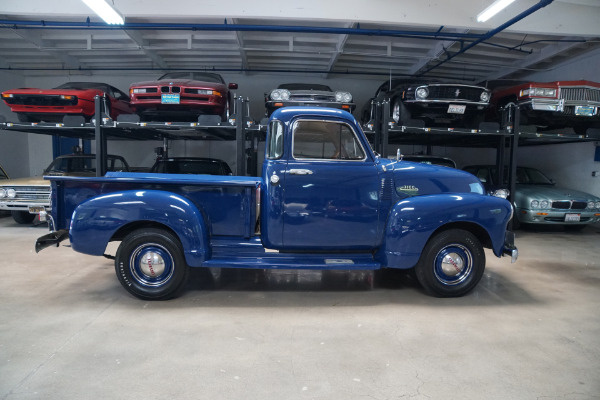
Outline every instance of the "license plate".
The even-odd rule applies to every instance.
[[[456,105],[450,104],[448,108],[448,113],[457,114],[464,114],[466,107],[466,105]]]
[[[565,222],[579,222],[580,220],[580,214],[566,214],[565,217]]]
[[[164,104],[180,104],[180,95],[178,94],[162,94],[161,97],[161,103]]]
[[[590,106],[576,106],[575,109],[575,115],[580,116],[594,116],[596,112],[596,107]]]
[[[45,211],[45,207],[41,206],[30,206],[29,209],[29,213],[32,214],[37,214],[40,212]]]

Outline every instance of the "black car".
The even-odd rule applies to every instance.
[[[226,162],[218,159],[210,158],[188,157],[171,157],[157,160],[151,169],[151,172],[156,173],[183,174],[195,174],[218,175],[232,175],[232,171]]]
[[[288,83],[279,85],[277,88],[265,94],[265,101],[266,115],[270,116],[272,112],[279,108],[289,106],[307,106],[328,107],[342,109],[352,113],[356,105],[353,101],[351,93],[344,91],[333,91],[328,85],[305,83]]]
[[[365,125],[374,120],[375,104],[386,100],[390,101],[390,112],[389,119],[399,125],[408,126],[415,124],[414,120],[422,120],[424,123],[416,123],[429,127],[450,127],[474,129],[478,129],[480,123],[484,121],[485,112],[490,103],[491,92],[484,87],[468,85],[457,83],[445,83],[422,80],[405,80],[395,79],[383,83],[377,90],[374,96],[361,114],[361,122]]]

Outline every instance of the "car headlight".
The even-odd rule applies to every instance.
[[[145,88],[133,88],[131,91],[131,93],[136,93],[134,94],[142,93],[146,93],[147,91],[147,89]]]
[[[541,202],[540,200],[540,207],[541,209],[545,209],[550,208],[550,202],[546,200],[542,200]]]
[[[599,201],[595,203],[595,208],[600,209],[600,201]]]
[[[429,90],[425,87],[418,87],[416,91],[416,97],[420,99],[423,99],[427,98],[429,94]]]
[[[6,189],[2,188],[0,188],[0,199],[3,198],[5,198],[7,194]]]
[[[280,101],[281,100],[289,100],[290,96],[290,92],[286,89],[276,89],[271,92],[270,96],[272,100]]]
[[[337,92],[336,91],[335,96],[337,102],[342,102],[347,103],[352,101],[352,97],[351,93],[347,92]]]
[[[15,189],[10,188],[6,190],[6,195],[7,197],[12,199],[16,197],[16,193]]]
[[[532,202],[531,200],[530,207],[533,209],[539,208],[539,201],[535,200],[533,200]]]
[[[483,91],[480,96],[481,101],[485,102],[489,102],[491,95],[492,94],[488,91]]]
[[[520,92],[521,97],[526,96],[549,97],[553,98],[556,97],[557,93],[557,89],[551,88],[528,88],[530,89],[525,89]]]
[[[491,192],[491,195],[497,197],[501,198],[506,199],[509,197],[510,191],[507,189],[498,189]]]

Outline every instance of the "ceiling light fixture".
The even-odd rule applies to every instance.
[[[89,7],[108,24],[113,25],[123,25],[125,21],[123,16],[111,5],[105,0],[81,0]]]
[[[516,0],[497,0],[480,13],[477,16],[477,22],[484,22],[486,21],[515,1]]]

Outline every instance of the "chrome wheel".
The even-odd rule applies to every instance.
[[[174,262],[172,257],[168,250],[162,246],[154,243],[150,243],[141,245],[134,250],[130,258],[131,275],[140,283],[148,286],[155,287],[162,285],[170,279],[173,274],[174,268]]]

